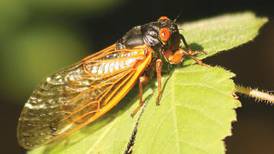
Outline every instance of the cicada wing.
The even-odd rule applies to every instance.
[[[148,52],[146,47],[142,47],[128,50],[126,49],[120,50],[116,50],[114,45],[109,47],[84,59],[80,62],[68,68],[62,70],[46,78],[33,92],[23,109],[18,124],[17,133],[19,144],[26,149],[32,149],[35,147],[45,144],[79,129],[95,120],[115,106],[128,92],[132,87],[140,75],[150,63],[152,58],[152,54]]]

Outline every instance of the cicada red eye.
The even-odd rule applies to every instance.
[[[169,39],[171,35],[171,33],[169,29],[167,28],[161,28],[159,32],[160,39],[164,42],[167,42]]]

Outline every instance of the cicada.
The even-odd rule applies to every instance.
[[[93,122],[109,111],[123,99],[138,81],[140,102],[139,107],[132,111],[132,116],[136,113],[144,103],[142,96],[144,84],[150,79],[155,77],[157,78],[158,88],[157,104],[159,104],[162,91],[162,86],[161,77],[164,72],[168,73],[174,65],[181,64],[185,56],[193,58],[197,63],[201,64],[201,60],[194,58],[198,52],[190,50],[183,35],[179,33],[178,26],[174,20],[170,20],[167,16],[162,16],[157,20],[140,26],[136,26],[131,29],[120,39],[112,45],[102,50],[83,59],[79,62],[48,77],[35,89],[26,103],[20,115],[17,131],[17,135],[19,144],[26,149],[32,149],[59,139]],[[184,44],[185,48],[180,47],[181,42]]]

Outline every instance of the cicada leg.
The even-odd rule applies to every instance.
[[[193,51],[189,49],[188,51],[182,50],[184,49],[179,48],[178,50],[174,52],[174,54],[169,56],[169,58],[168,58],[170,63],[173,64],[179,64],[183,61],[185,56],[188,56],[195,61],[200,65],[203,65],[208,66],[205,64],[199,59],[195,57],[196,55],[202,53],[206,54],[206,52],[204,51]]]
[[[188,56],[198,63],[200,65],[209,66],[205,64],[201,61],[201,60],[195,57],[196,55],[201,53],[206,54],[207,54],[207,52],[202,50],[200,51],[192,51],[189,46],[186,40],[183,35],[180,35],[181,39],[183,42],[187,50],[187,53],[185,50],[181,49],[181,48],[174,53],[174,56],[177,52],[177,55],[181,55],[182,59],[181,57],[181,61],[183,60],[183,56],[185,55]]]
[[[209,66],[201,61],[203,60],[201,60],[195,57],[196,55],[202,53],[207,54],[207,52],[205,51],[192,51],[190,48],[187,52],[182,49],[179,49],[181,53],[182,51],[184,55],[188,56],[196,62],[197,64],[205,66]]]
[[[162,81],[161,83],[162,75],[162,67],[163,63],[161,59],[157,59],[156,62],[156,72],[158,87],[158,93],[156,105],[160,105],[160,101],[162,93]]]
[[[139,103],[138,107],[134,109],[134,110],[131,114],[131,115],[133,118],[135,114],[140,110],[144,103],[143,98],[143,85],[147,83],[149,79],[148,77],[144,75],[145,76],[141,76],[139,79]]]

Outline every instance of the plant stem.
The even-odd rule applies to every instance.
[[[239,93],[244,94],[251,97],[255,98],[257,101],[266,102],[272,104],[274,104],[274,95],[267,92],[263,92],[258,90],[259,89],[253,89],[249,87],[245,87],[238,85],[236,85],[236,92]]]

